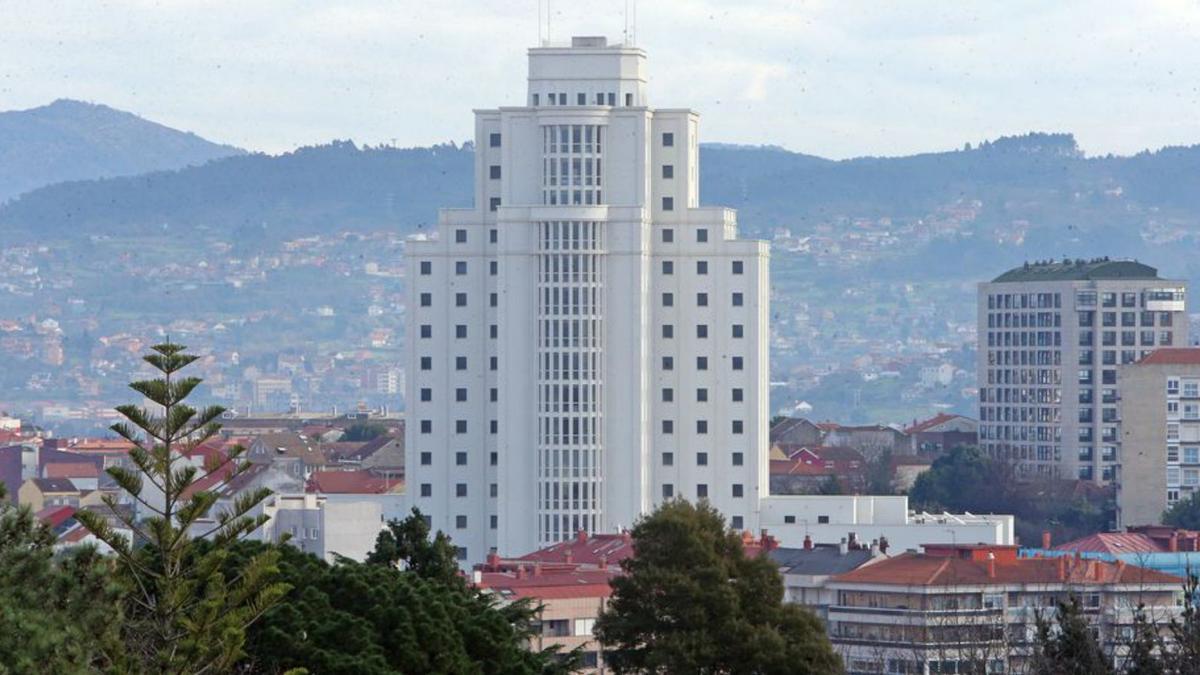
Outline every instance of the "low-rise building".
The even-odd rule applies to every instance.
[[[49,506],[59,506],[64,505],[79,506],[80,491],[69,479],[61,478],[31,478],[24,481],[18,491],[18,503],[22,505],[28,505],[33,511],[38,512]]]
[[[1014,543],[1014,517],[1010,515],[994,515],[911,512],[906,496],[834,495],[771,495],[761,500],[760,527],[770,532],[783,546],[798,547],[808,535],[814,543],[837,543],[851,531],[862,541],[886,539],[895,551],[914,550],[925,544],[953,542],[1010,545]]]
[[[909,453],[916,455],[928,455],[937,456],[961,446],[978,446],[978,421],[961,415],[945,413],[940,413],[926,420],[914,420],[912,424],[903,430],[909,441]]]
[[[866,545],[850,536],[835,544],[815,544],[807,537],[801,547],[778,547],[767,552],[771,559],[778,564],[785,588],[784,602],[802,605],[814,612],[822,621],[826,620],[828,607],[835,602],[835,596],[826,584],[834,576],[886,558],[889,543],[876,541]]]
[[[972,545],[930,545],[921,553],[906,553],[835,576],[826,584],[836,598],[828,609],[827,628],[835,649],[842,654],[848,673],[905,673],[1020,672],[1030,656],[1036,629],[1035,616],[1054,611],[1057,602],[1072,596],[1079,598],[1085,617],[1116,664],[1122,658],[1133,634],[1134,613],[1142,606],[1150,619],[1164,623],[1177,616],[1182,604],[1182,578],[1120,562],[1113,563],[1067,556],[1056,558],[1020,558],[1016,546]]]

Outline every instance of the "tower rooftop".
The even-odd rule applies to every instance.
[[[1020,267],[1014,268],[996,277],[992,283],[1011,282],[1076,281],[1125,279],[1140,280],[1159,279],[1157,268],[1132,260],[1114,260],[1106,257],[1087,260],[1082,259],[1072,260],[1028,262]]]

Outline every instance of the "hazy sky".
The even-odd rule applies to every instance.
[[[1032,130],[1073,132],[1089,154],[1126,153],[1166,145],[1200,143],[1200,0],[1070,1],[1066,0],[932,1],[640,0],[636,42],[650,53],[650,104],[698,109],[705,141],[778,144],[793,150],[837,158],[868,154],[891,155],[959,147],[962,143]],[[415,145],[469,138],[472,131],[471,109],[523,103],[526,51],[538,41],[538,0],[291,0],[0,0],[0,110],[33,107],[62,96],[100,102],[215,140],[272,153],[336,138]],[[556,39],[582,34],[622,35],[624,0],[554,1],[552,31]]]

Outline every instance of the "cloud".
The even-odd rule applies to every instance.
[[[1151,0],[1139,3],[1022,0],[994,3],[901,0],[864,3],[782,0],[643,0],[638,7],[637,40],[650,54],[650,97],[657,106],[690,106],[702,112],[706,140],[771,143],[830,157],[904,153],[961,146],[963,142],[1033,129],[1073,131],[1090,152],[1135,152],[1145,147],[1200,142],[1200,85],[1194,76],[1200,55],[1200,4],[1192,0]],[[103,4],[50,0],[7,0],[0,4],[0,109],[31,107],[65,95],[107,103],[217,140],[272,152],[336,138],[415,145],[469,137],[473,130],[471,109],[522,102],[526,51],[539,35],[536,0],[325,0],[314,4],[280,0],[111,0]],[[586,33],[621,37],[625,0],[554,0],[552,24],[555,39]]]

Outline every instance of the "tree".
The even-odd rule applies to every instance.
[[[250,468],[240,447],[200,469],[181,460],[184,453],[214,436],[221,427],[215,422],[225,410],[217,405],[198,410],[183,402],[202,380],[192,377],[177,377],[177,373],[197,359],[182,346],[168,342],[154,346],[144,359],[163,377],[132,382],[129,386],[161,409],[160,414],[129,404],[116,409],[128,421],[114,425],[112,430],[133,444],[128,455],[136,470],[113,466],[106,471],[149,517],[139,521],[118,509],[114,496],[103,499],[146,546],[136,550],[99,515],[81,511],[76,517],[96,536],[115,550],[121,572],[132,590],[125,598],[121,631],[131,670],[167,673],[204,673],[228,671],[242,655],[245,628],[270,608],[289,590],[271,579],[276,571],[277,551],[265,550],[228,574],[222,570],[232,543],[261,526],[269,517],[249,515],[271,492],[262,488],[239,497],[232,506],[206,521],[217,500],[216,491],[192,489],[198,478],[218,472],[229,480]],[[213,540],[201,555],[195,553],[194,533]]]
[[[1139,605],[1134,615],[1133,637],[1128,647],[1128,651],[1122,671],[1124,675],[1166,675],[1165,665],[1160,655],[1165,653],[1165,645],[1159,636],[1158,627],[1147,618],[1144,605]]]
[[[832,649],[817,618],[805,609],[782,603],[783,585],[775,565],[766,557],[746,557],[739,534],[727,530],[722,516],[706,503],[695,505],[683,500],[671,500],[640,520],[632,531],[635,554],[621,563],[624,573],[612,581],[613,593],[596,626],[596,634],[606,649],[606,659],[616,673],[841,673],[841,661]]]
[[[339,440],[349,442],[363,442],[372,440],[388,434],[388,430],[384,425],[376,423],[361,422],[350,425],[346,428]]]
[[[1172,649],[1165,657],[1169,672],[1178,673],[1193,673],[1200,672],[1200,578],[1189,569],[1187,573],[1187,579],[1183,587],[1183,607],[1180,617],[1172,619],[1168,626],[1168,633]]]
[[[567,675],[574,662],[562,659],[555,649],[532,653],[526,647],[535,630],[536,609],[526,601],[504,605],[462,583],[450,584],[387,564],[362,564],[344,559],[332,565],[287,545],[279,547],[281,580],[297,589],[249,628],[246,646],[248,657],[240,672],[246,675],[275,674],[300,666],[320,675],[396,675],[402,673],[441,673],[449,675]],[[240,542],[227,563],[230,572],[271,546],[256,542]]]
[[[456,558],[456,550],[448,536],[439,531],[431,542],[430,537],[430,528],[420,511],[414,507],[410,516],[402,521],[393,519],[377,537],[376,545],[365,562],[393,567],[402,566],[423,578],[432,579],[447,584],[463,584]]]
[[[1188,498],[1178,501],[1164,512],[1162,516],[1162,524],[1183,529],[1200,529],[1200,492],[1193,492]]]
[[[1072,596],[1065,601],[1058,602],[1054,618],[1049,619],[1039,615],[1035,616],[1036,636],[1031,675],[1102,675],[1111,674],[1113,670],[1084,616],[1076,596]]]
[[[111,561],[99,555],[94,547],[88,546],[69,551],[56,558],[53,549],[55,538],[49,528],[38,520],[27,506],[15,507],[3,502],[4,485],[0,483],[0,656],[0,673],[70,673],[96,671],[115,666],[121,652],[117,627],[121,620],[118,601],[123,590],[113,577]]]

